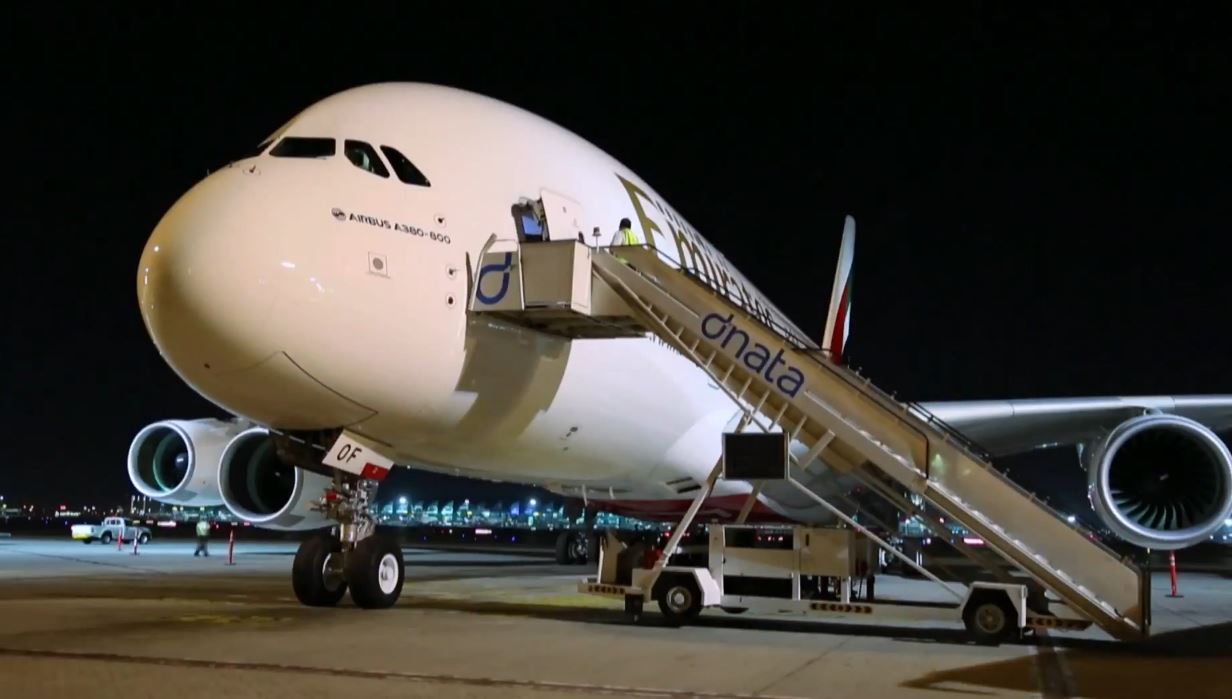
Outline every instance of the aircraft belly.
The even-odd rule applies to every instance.
[[[408,427],[402,428],[384,413],[367,426],[394,446],[407,463],[434,466],[477,477],[533,483],[566,482],[644,491],[657,480],[660,489],[649,488],[658,498],[675,494],[660,483],[684,475],[703,480],[717,457],[722,430],[737,409],[691,363],[650,341],[641,339],[562,342],[554,338],[516,333],[499,343],[489,342],[473,344],[455,395],[457,416],[447,428],[425,435]]]

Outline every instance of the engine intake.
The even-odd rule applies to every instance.
[[[284,463],[279,457],[272,437],[265,428],[252,428],[235,436],[223,452],[218,470],[218,479],[223,504],[237,517],[265,528],[280,530],[307,530],[329,526],[332,522],[311,508],[312,503],[321,497],[332,483],[330,478]]]
[[[1121,538],[1144,547],[1167,550],[1187,547],[1207,539],[1222,526],[1232,509],[1232,456],[1223,441],[1205,426],[1181,416],[1155,414],[1132,418],[1114,429],[1094,454],[1088,471],[1090,500],[1098,516]]]
[[[213,419],[193,420],[165,420],[148,425],[137,434],[130,445],[127,461],[127,468],[131,483],[141,494],[162,502],[191,506],[214,506],[221,502],[217,480],[217,468],[222,451],[227,444],[241,429],[238,423]]]

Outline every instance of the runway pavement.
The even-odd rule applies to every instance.
[[[346,600],[336,609],[303,608],[293,598],[288,580],[294,544],[240,542],[233,567],[226,565],[225,543],[215,542],[210,558],[192,558],[192,542],[154,542],[134,555],[96,544],[18,537],[0,540],[0,696],[248,697],[330,697],[358,692],[367,697],[591,697],[595,696],[828,697],[931,697],[947,695],[1143,698],[1183,691],[1186,699],[1225,696],[1232,681],[1232,577],[1209,573],[1182,576],[1180,599],[1169,599],[1167,576],[1154,577],[1155,636],[1145,644],[1113,643],[1100,631],[1060,634],[994,647],[970,645],[958,627],[941,624],[874,626],[704,613],[695,626],[670,629],[651,612],[641,624],[629,624],[614,602],[575,594],[574,584],[589,568],[556,566],[548,558],[526,555],[405,549],[408,578],[400,605],[387,611],[359,610]],[[879,578],[879,595],[915,590],[919,583]]]

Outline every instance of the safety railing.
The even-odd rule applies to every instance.
[[[653,246],[642,244],[631,246],[599,246],[614,252],[621,248],[633,247],[649,250],[675,270],[743,312],[779,336],[815,364],[849,385],[878,398],[884,407],[893,412],[899,421],[914,432],[920,433],[919,423],[941,435],[946,444],[960,451],[968,458],[981,464],[996,478],[1022,496],[1059,519],[1067,521],[1065,517],[1046,502],[1011,479],[991,464],[993,454],[978,443],[916,402],[900,400],[851,368],[836,364],[821,354],[825,352],[815,343],[801,336],[797,329],[784,325],[748,306],[742,298],[712,284],[704,277],[682,264],[671,255]],[[1107,553],[1114,556],[1121,555],[1101,541],[1095,532],[1076,522],[1070,526]],[[926,474],[932,450],[930,443],[926,462],[923,466]]]

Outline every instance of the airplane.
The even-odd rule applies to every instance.
[[[576,240],[604,245],[620,219],[629,219],[638,238],[734,293],[767,322],[807,338],[746,276],[633,171],[576,134],[516,106],[457,88],[421,83],[379,83],[342,91],[304,109],[242,158],[202,179],[174,203],[151,232],[137,267],[137,297],[145,328],[163,358],[184,382],[235,419],[161,420],[140,430],[128,451],[128,474],[138,492],[179,505],[218,505],[261,528],[338,532],[305,539],[294,560],[291,583],[302,604],[328,607],[349,593],[360,608],[388,608],[401,594],[404,572],[400,549],[366,514],[382,477],[398,465],[490,480],[539,485],[597,508],[649,519],[674,519],[688,506],[719,456],[721,435],[736,428],[743,411],[692,362],[654,336],[573,341],[467,312],[480,251],[489,239]],[[1216,432],[1232,427],[1232,395],[1039,399],[926,403],[922,406],[999,457],[1051,444],[1077,444],[1090,477],[1089,497],[1101,521],[1125,541],[1157,549],[1184,548],[1208,539],[1232,512],[1232,457]],[[847,218],[821,351],[840,363],[850,327],[855,223]],[[752,519],[809,523],[828,521],[829,513],[790,489],[769,486],[757,496]],[[752,490],[744,482],[720,481],[703,505],[708,517],[733,517]],[[543,206],[562,207],[572,215],[565,229],[543,225]],[[585,545],[574,541],[570,556],[585,558]]]

